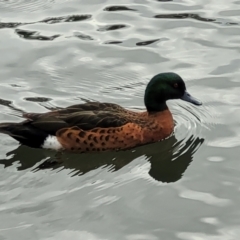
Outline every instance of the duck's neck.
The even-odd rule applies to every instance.
[[[149,114],[154,113],[161,112],[167,110],[168,110],[168,106],[167,106],[166,102],[162,102],[164,103],[153,105],[149,104],[149,105],[147,104],[146,106],[148,113],[151,113]]]

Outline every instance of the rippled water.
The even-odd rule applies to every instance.
[[[164,141],[127,151],[98,154],[63,154],[63,164],[51,166],[42,165],[46,160],[55,158],[55,154],[50,151],[38,150],[20,146],[8,136],[1,135],[0,144],[0,239],[80,239],[173,240],[177,239],[190,240],[235,240],[239,238],[240,212],[239,208],[240,196],[240,123],[240,84],[239,57],[240,29],[239,25],[240,1],[210,0],[133,0],[127,1],[65,0],[0,0],[0,52],[0,102],[1,106],[0,121],[20,121],[22,112],[43,112],[56,107],[96,100],[117,103],[131,109],[143,109],[143,95],[146,84],[154,74],[167,71],[175,71],[185,79],[189,92],[203,102],[203,106],[197,107],[181,101],[169,101],[168,105],[173,113],[176,124],[175,134]]]

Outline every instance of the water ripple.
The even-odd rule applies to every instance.
[[[103,10],[106,11],[111,11],[109,12],[116,11],[135,11],[137,10],[124,6],[111,6],[107,7]]]
[[[114,25],[109,25],[103,26],[98,28],[98,31],[104,32],[107,31],[111,31],[120,29],[125,28],[129,27],[128,26],[124,24],[112,24]]]
[[[27,101],[36,102],[40,102],[38,103],[43,102],[48,102],[52,100],[51,98],[41,97],[28,97],[24,99]]]
[[[40,34],[39,32],[35,31],[24,30],[20,29],[16,29],[15,32],[18,35],[22,38],[29,40],[36,40],[47,41],[51,41],[61,36],[59,35],[45,36]]]
[[[74,35],[74,37],[78,38],[82,40],[94,40],[94,38],[88,35],[84,34],[80,32],[75,32]]]
[[[7,23],[6,21],[6,23],[2,22],[0,22],[0,29],[7,28],[15,28],[21,25],[25,25],[23,23],[19,23],[15,22],[17,23],[11,22]]]
[[[84,15],[73,15],[62,17],[57,17],[49,18],[39,21],[40,22],[49,24],[53,24],[65,22],[77,22],[87,20],[91,18],[92,16],[90,14],[86,14]]]
[[[136,43],[137,46],[144,46],[149,45],[158,41],[160,40],[158,39],[153,39],[155,40],[151,40],[139,42]]]
[[[186,198],[188,199],[200,201],[205,203],[206,204],[207,204],[220,207],[224,207],[228,206],[232,204],[231,200],[227,199],[217,198],[219,197],[214,196],[210,193],[198,192],[191,190],[187,189],[189,190],[182,190],[180,193],[180,197]]]
[[[111,41],[106,41],[105,44],[121,44],[122,42],[123,41],[118,41],[112,40],[114,41],[109,40]]]
[[[21,25],[29,25],[39,23],[54,24],[68,22],[75,22],[84,21],[90,19],[91,19],[92,15],[88,14],[83,14],[85,15],[74,15],[59,17],[54,17],[48,18],[35,22],[0,22],[0,29],[3,28],[13,28],[17,27]]]
[[[57,2],[54,0],[1,0],[0,3],[0,7],[9,9],[27,12],[27,11],[32,12],[42,10],[44,10],[52,7]],[[62,0],[58,1],[59,2]]]
[[[194,19],[199,21],[208,22],[212,22],[216,21],[216,19],[206,18],[200,16],[200,15],[192,13],[177,13],[175,14],[159,14],[154,16],[154,18],[167,19],[185,19],[189,18]]]

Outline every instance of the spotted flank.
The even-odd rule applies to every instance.
[[[98,128],[88,131],[84,131],[77,127],[70,128],[59,130],[57,133],[57,138],[58,140],[64,148],[72,151],[83,152],[87,152],[91,151],[91,152],[111,150],[126,149],[138,145],[142,145],[142,129],[137,125],[129,123],[121,127],[113,128],[105,128],[107,129]]]
[[[59,110],[51,111],[44,113],[26,113],[22,116],[27,120],[17,123],[0,123],[0,133],[7,134],[16,140],[21,144],[36,148],[44,148],[59,151],[64,150],[77,152],[81,153],[86,152],[97,152],[127,149],[165,139],[173,133],[174,124],[173,117],[166,103],[167,100],[176,99],[181,99],[196,105],[201,105],[201,102],[194,98],[186,91],[186,87],[184,82],[180,76],[174,73],[162,73],[153,77],[147,85],[144,96],[144,102],[147,110],[141,112],[131,111],[113,103],[90,102],[82,104],[73,105]]]

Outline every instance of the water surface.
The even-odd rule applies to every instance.
[[[173,113],[176,124],[175,134],[165,141],[125,151],[96,154],[63,154],[64,163],[39,169],[47,159],[54,159],[55,153],[50,151],[33,149],[21,146],[8,136],[1,135],[0,144],[0,239],[81,239],[172,240],[235,240],[239,238],[240,212],[239,208],[240,164],[239,160],[240,150],[240,99],[239,95],[240,87],[239,57],[240,29],[239,25],[240,1],[208,0],[167,0],[163,1],[151,0],[110,1],[84,0],[79,1],[55,0],[0,0],[0,56],[0,121],[22,121],[21,112],[44,112],[50,109],[93,100],[113,102],[130,109],[140,110],[144,109],[143,96],[146,84],[152,76],[159,72],[174,71],[182,76],[190,93],[203,101],[203,106],[197,107],[181,101],[169,101],[168,105]]]

